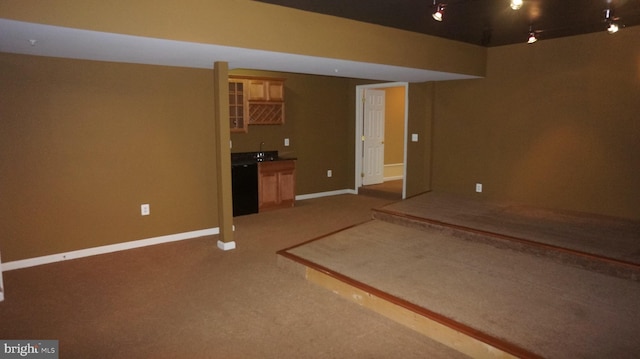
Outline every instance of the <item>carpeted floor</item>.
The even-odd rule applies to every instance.
[[[383,207],[385,211],[404,213],[431,220],[480,231],[518,238],[535,242],[640,265],[640,222],[618,218],[566,211],[551,210],[507,202],[488,202],[473,198],[433,192],[417,196],[409,200],[392,203]]]
[[[370,219],[371,208],[389,204],[388,200],[363,196],[345,195],[301,201],[293,208],[235,218],[237,250],[226,252],[217,250],[215,237],[206,237],[11,271],[4,273],[5,301],[0,303],[0,339],[56,339],[60,341],[60,358],[463,358],[461,354],[374,313],[355,305],[277,268],[276,251]]]
[[[547,358],[634,358],[640,351],[640,340],[637,335],[640,331],[640,283],[604,275],[558,263],[547,258],[495,247],[485,244],[453,237],[437,230],[420,230],[381,221],[374,220],[290,250],[293,254],[441,315]]]
[[[483,233],[498,232],[500,241],[510,240],[509,235],[521,235],[532,241],[539,237],[544,245],[553,242],[554,248],[542,247],[546,251],[557,251],[556,247],[576,248],[600,255],[589,260],[611,262],[606,256],[621,252],[626,260],[631,258],[639,243],[638,223],[625,220],[499,204],[484,203],[437,194],[429,194],[384,206],[383,211],[404,211],[412,216],[423,215],[438,223],[451,222],[455,231],[445,226],[423,226],[401,225],[399,220],[391,221],[374,220],[290,249],[285,252],[316,266],[397,297],[534,354],[547,358],[635,358],[640,352],[640,312],[637,307],[640,302],[640,283],[636,277],[623,278],[591,269],[597,265],[577,265],[575,260],[535,251],[521,250],[521,246],[497,245],[491,240],[477,240]],[[465,227],[482,229],[468,232],[458,230]]]
[[[398,201],[402,200],[403,184],[403,180],[396,180],[386,181],[382,183],[378,184],[363,186],[358,189],[358,194],[361,195],[376,197],[389,200]]]
[[[548,358],[632,358],[640,352],[640,310],[640,281],[594,272],[582,266],[566,265],[557,258],[467,238],[459,233],[428,226],[419,228],[371,219],[372,209],[405,211],[414,214],[432,211],[436,221],[454,220],[456,227],[467,225],[475,210],[479,229],[504,231],[519,218],[529,227],[540,229],[546,239],[560,238],[562,224],[574,223],[565,216],[553,216],[554,226],[539,221],[550,213],[511,206],[509,210],[489,210],[476,202],[436,201],[436,207],[411,201],[395,202],[383,195],[344,195],[297,202],[296,207],[235,218],[237,250],[225,252],[216,249],[216,236],[206,237],[12,271],[4,273],[5,301],[0,303],[0,339],[58,339],[62,358],[461,358],[465,356],[418,333],[299,278],[278,267],[275,253],[284,248],[383,290]],[[576,227],[595,234],[581,250],[606,243],[614,248],[602,248],[597,252],[608,256],[617,253],[633,261],[635,222],[608,222],[595,228],[580,221]],[[603,243],[596,238],[612,239]]]

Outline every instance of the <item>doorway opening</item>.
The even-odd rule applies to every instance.
[[[376,84],[356,86],[356,96],[355,177],[355,194],[371,191],[397,193],[400,200],[406,198],[406,167],[408,110],[408,83],[402,82]]]

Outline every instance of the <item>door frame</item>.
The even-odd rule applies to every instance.
[[[385,83],[366,85],[356,85],[355,136],[355,157],[354,182],[355,186],[354,190],[357,195],[359,189],[362,185],[362,152],[363,112],[362,100],[366,89],[382,89],[396,87],[404,87],[405,91],[404,106],[404,110],[403,161],[403,174],[402,199],[406,199],[406,183],[407,147],[408,121],[408,98],[409,84],[406,82],[393,82],[389,83]]]

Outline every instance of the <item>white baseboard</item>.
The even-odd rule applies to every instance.
[[[303,200],[323,197],[339,195],[346,194],[357,194],[355,190],[351,189],[344,189],[342,190],[337,190],[333,191],[321,192],[311,194],[299,195],[296,196],[296,200]]]
[[[219,234],[219,228],[212,228],[208,229],[194,231],[145,239],[108,245],[55,254],[44,256],[25,259],[4,263],[0,263],[0,299],[3,295],[2,288],[2,279],[1,275],[2,271],[7,271],[25,268],[79,258],[125,250],[143,247],[158,244],[195,238],[203,236],[214,235]],[[346,194],[357,194],[356,190],[350,189],[339,190],[300,195],[296,196],[296,200],[302,200]],[[230,250],[236,248],[235,242],[224,242],[218,241],[218,247],[222,250]]]
[[[67,252],[32,258],[14,261],[1,264],[2,271],[6,271],[30,267],[96,255],[143,247],[170,242],[196,238],[204,236],[219,234],[219,228],[212,228],[181,233],[132,241],[90,248]],[[0,288],[2,283],[1,278],[1,271],[0,272]]]
[[[3,275],[3,270],[1,258],[0,256],[0,302],[3,301],[4,301],[4,293],[3,278],[2,273]]]
[[[217,244],[218,248],[224,251],[232,250],[236,248],[236,244],[235,241],[228,242],[224,242],[220,240],[218,240]]]

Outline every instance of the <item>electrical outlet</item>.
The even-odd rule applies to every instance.
[[[142,204],[141,207],[141,215],[144,216],[150,215],[150,205],[148,204]]]
[[[332,177],[332,170],[327,170],[327,177]]]
[[[482,191],[482,184],[480,183],[476,183],[475,188],[475,189],[477,193],[481,193]]]
[[[285,138],[284,141],[284,146],[289,146],[290,142],[289,143],[289,138]]]
[[[418,142],[418,134],[412,134],[411,139],[412,142]]]

